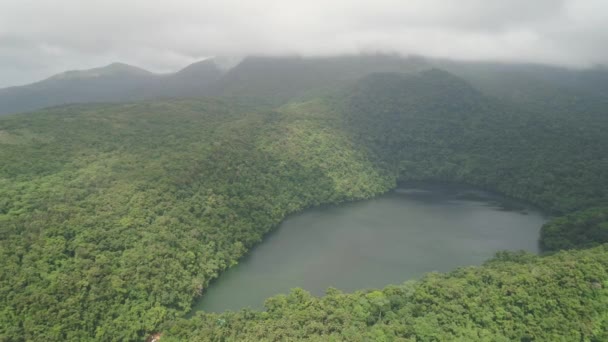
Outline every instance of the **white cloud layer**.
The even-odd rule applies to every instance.
[[[67,69],[89,68],[120,61],[157,71],[172,71],[207,56],[239,56],[255,54],[273,55],[296,54],[308,56],[380,51],[460,59],[547,63],[582,67],[608,63],[608,0],[397,0],[237,0],[0,0],[0,86],[30,82]]]

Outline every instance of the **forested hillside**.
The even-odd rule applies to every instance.
[[[120,63],[114,63],[104,67],[85,70],[68,71],[29,85],[0,89],[0,115],[36,110],[46,107],[78,103],[101,102],[122,102],[156,98],[157,97],[176,97],[201,96],[207,94],[210,88],[221,76],[222,72],[212,60],[205,60],[191,65],[175,73],[167,74],[157,74],[132,66]]]
[[[309,58],[295,57],[249,57],[227,72],[217,83],[212,94],[231,97],[235,96],[252,98],[279,106],[296,98],[308,98],[315,97],[345,86],[371,73],[380,72],[399,72],[404,73],[421,71],[430,67],[427,61],[421,58],[405,57],[379,54],[381,55],[363,55]]]
[[[517,198],[528,200],[555,213],[567,212],[601,202],[606,203],[608,191],[608,137],[603,130],[608,124],[608,117],[599,105],[594,111],[566,113],[536,111],[502,103],[484,95],[462,80],[446,72],[436,69],[405,77],[394,74],[375,74],[359,82],[349,95],[344,108],[349,127],[354,131],[356,141],[393,167],[401,180],[432,179],[462,182],[492,189]]]
[[[1,121],[0,239],[2,246],[0,336],[5,339],[96,340],[129,340],[142,338],[165,320],[187,312],[194,297],[201,294],[210,280],[236,261],[267,232],[289,213],[314,205],[368,197],[388,190],[393,184],[379,173],[363,154],[354,150],[344,135],[308,122],[287,127],[279,125],[284,116],[278,112],[257,112],[215,101],[180,101],[125,105],[69,106],[29,115],[6,118]]]
[[[174,73],[157,74],[132,66],[120,63],[114,63],[104,67],[77,71],[68,71],[29,85],[0,89],[0,115],[30,111],[52,106],[88,102],[124,102],[158,98],[216,96],[232,99],[242,98],[271,106],[279,106],[295,99],[303,100],[318,97],[348,85],[372,73],[413,73],[434,68],[445,70],[465,80],[482,93],[501,101],[517,105],[524,110],[566,114],[600,111],[608,105],[608,71],[604,68],[579,70],[530,64],[509,64],[453,61],[421,57],[380,54],[363,54],[326,57],[289,57],[249,56],[230,68],[224,69],[221,58],[212,58],[191,64]]]
[[[608,141],[603,131],[608,122],[598,111],[569,115],[528,110],[487,97],[460,79],[440,70],[431,70],[415,75],[374,74],[358,82],[344,97],[329,99],[323,106],[313,101],[299,105],[303,113],[329,113],[327,107],[340,108],[340,123],[333,123],[347,130],[360,149],[366,151],[374,163],[393,175],[397,181],[434,180],[466,183],[494,190],[529,201],[554,214],[572,213],[554,220],[543,227],[540,243],[546,251],[575,248],[588,248],[608,241],[607,207],[576,211],[600,203],[607,203],[608,187]],[[421,280],[383,289],[346,294],[330,288],[325,297],[317,298],[302,290],[268,299],[265,312],[242,311],[234,313],[205,314],[167,326],[166,340],[277,340],[294,339],[364,341],[449,341],[541,341],[572,340],[601,341],[607,338],[608,314],[602,308],[607,299],[606,248],[602,247],[581,252],[563,252],[548,258],[523,254],[502,253],[482,267],[463,268],[446,275],[432,274]]]
[[[243,99],[249,97],[238,93],[239,100],[218,99],[162,100],[128,104],[73,105],[0,118],[0,340],[144,340],[153,332],[164,331],[163,340],[276,340],[306,338],[321,340],[560,340],[605,340],[608,313],[605,309],[608,282],[605,247],[540,257],[504,253],[483,267],[461,269],[446,275],[429,275],[419,282],[344,295],[330,289],[327,297],[316,299],[301,291],[268,300],[268,313],[245,311],[220,315],[201,314],[190,320],[181,319],[214,278],[240,258],[288,214],[312,206],[371,197],[394,188],[399,181],[434,180],[468,183],[528,201],[556,215],[581,213],[595,217],[592,231],[581,227],[572,216],[554,220],[543,231],[543,244],[550,250],[606,243],[605,209],[608,195],[608,119],[601,110],[553,113],[509,103],[483,93],[465,81],[439,69],[419,73],[370,75],[355,83],[344,81],[342,88],[319,94],[288,93],[299,98],[270,110]],[[569,227],[589,232],[582,243]]]
[[[265,304],[267,311],[261,312],[246,310],[221,314],[200,314],[192,320],[182,320],[168,327],[162,341],[272,341],[295,340],[331,341],[599,341],[608,340],[608,316],[605,307],[608,303],[608,250],[604,247],[574,252],[563,252],[544,258],[526,254],[502,253],[482,266],[463,268],[447,274],[430,273],[418,281],[388,286],[381,290],[369,290],[346,294],[330,287],[324,297],[317,298],[300,289],[268,299]]]

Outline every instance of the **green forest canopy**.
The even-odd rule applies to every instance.
[[[547,112],[543,106],[524,107],[484,95],[463,80],[437,69],[408,75],[376,73],[337,91],[287,103],[273,109],[240,99],[174,99],[125,104],[71,105],[0,119],[0,340],[144,340],[153,332],[164,331],[163,340],[278,340],[300,338],[346,340],[606,340],[607,302],[606,247],[578,251],[564,251],[547,257],[502,253],[482,267],[464,268],[445,275],[432,274],[417,282],[347,295],[329,289],[327,297],[315,298],[300,290],[267,300],[267,312],[244,311],[219,315],[202,313],[190,320],[182,319],[213,278],[234,264],[288,214],[312,206],[372,197],[394,188],[399,181],[432,180],[459,182],[493,190],[530,202],[559,217],[542,228],[541,242],[548,252],[565,248],[587,248],[606,242],[608,195],[607,119],[599,101],[596,108],[574,102],[568,110]]]

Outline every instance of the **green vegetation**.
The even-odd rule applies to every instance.
[[[200,314],[190,320],[182,320],[167,329],[162,341],[275,341],[304,339],[318,341],[603,341],[608,340],[608,315],[605,308],[608,303],[608,249],[604,247],[576,252],[563,252],[544,258],[526,254],[502,253],[482,267],[462,268],[448,274],[430,273],[421,280],[378,290],[359,291],[352,294],[345,294],[330,288],[325,297],[317,298],[302,290],[296,289],[289,294],[273,297],[266,301],[267,312],[242,311],[219,314]]]
[[[200,100],[172,100],[110,105],[73,105],[0,119],[0,340],[141,340],[162,328],[165,339],[272,340],[299,338],[350,340],[392,340],[398,338],[417,340],[604,340],[606,321],[606,248],[558,253],[549,257],[503,254],[483,267],[458,270],[448,275],[430,275],[417,283],[343,295],[331,289],[326,297],[316,300],[300,290],[268,300],[268,313],[245,311],[220,315],[199,315],[191,321],[180,319],[212,280],[237,261],[288,214],[312,206],[372,197],[408,180],[437,180],[467,183],[498,191],[533,203],[558,215],[606,205],[608,196],[607,118],[595,110],[571,115],[521,109],[487,97],[461,80],[437,69],[413,75],[373,74],[349,88],[302,102],[291,102],[273,110],[240,101]],[[605,217],[592,210],[578,213],[588,219],[560,218],[543,228],[543,244],[549,249],[594,245],[605,230]],[[572,232],[598,226],[585,238]]]
[[[564,249],[583,248],[589,248],[604,243],[608,242],[608,207],[597,207],[579,211],[557,218],[543,226],[541,232],[541,241],[543,249],[547,251],[556,251]]]
[[[400,180],[425,179],[462,182],[498,191],[504,194],[531,202],[553,213],[564,213],[608,201],[608,136],[604,131],[608,124],[606,115],[593,112],[570,115],[522,110],[487,98],[460,79],[440,70],[431,70],[420,74],[407,77],[394,74],[379,74],[370,76],[358,84],[346,102],[345,109],[348,125],[354,132],[354,141],[358,141],[397,173]]]
[[[194,297],[201,294],[208,282],[237,260],[267,232],[289,213],[311,206],[369,197],[387,190],[394,185],[380,176],[362,153],[341,154],[337,151],[349,151],[348,141],[328,130],[317,130],[312,122],[289,119],[291,115],[274,112],[250,112],[221,102],[181,100],[128,105],[70,106],[2,120],[2,135],[0,192],[1,294],[0,336],[5,339],[98,340],[130,340],[142,338],[162,321],[188,312]],[[325,163],[324,156],[333,156]]]

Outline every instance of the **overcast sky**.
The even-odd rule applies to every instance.
[[[298,0],[24,0],[0,0],[0,87],[32,82],[64,70],[96,67],[119,61],[161,72],[172,71],[208,56],[238,56],[256,54],[281,55],[285,54],[320,55],[366,52],[394,52],[461,59],[536,62],[574,66],[589,66],[608,63],[608,0]]]

